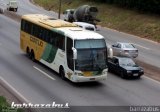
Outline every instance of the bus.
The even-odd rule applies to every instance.
[[[26,14],[28,15],[23,15],[21,19],[20,40],[20,48],[27,54],[30,59],[34,61],[38,61],[42,63],[56,72],[60,75],[62,79],[68,79],[72,81],[73,82],[81,82],[96,81],[105,80],[107,77],[108,68],[107,65],[107,46],[105,40],[103,36],[95,32],[85,30],[72,23],[57,19],[41,14]]]

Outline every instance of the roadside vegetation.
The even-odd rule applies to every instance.
[[[9,103],[7,101],[5,97],[1,96],[0,97],[0,112],[25,112],[21,109],[13,109],[11,108]]]
[[[159,42],[160,42],[160,16],[155,14],[140,12],[138,12],[138,11],[120,7],[116,6],[118,5],[102,3],[98,2],[94,2],[93,0],[62,0],[62,5],[61,14],[64,10],[72,8],[76,8],[82,5],[86,4],[98,7],[99,13],[97,17],[98,18],[102,21],[96,24],[110,28],[120,31],[125,32],[145,38]],[[39,5],[44,7],[45,9],[50,10],[57,11],[58,13],[59,5],[59,0],[33,0],[35,3]]]

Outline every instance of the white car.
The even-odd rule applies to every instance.
[[[17,12],[18,8],[18,6],[17,1],[13,0],[9,1],[9,3],[7,5],[7,10],[9,11],[13,11]]]
[[[127,57],[134,58],[138,57],[138,49],[132,44],[130,43],[118,42],[112,45],[113,53],[114,56],[126,56]]]
[[[92,31],[96,31],[96,29],[95,25],[83,22],[72,22],[75,24],[84,29]]]

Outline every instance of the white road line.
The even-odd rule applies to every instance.
[[[34,66],[32,67],[34,68],[46,76],[52,80],[56,80],[55,79],[40,69],[38,67]]]
[[[145,78],[157,83],[160,84],[160,82],[151,78],[147,76],[142,76]]]
[[[150,48],[145,47],[138,44],[132,43],[135,45],[145,49],[150,50]]]
[[[31,102],[27,99],[20,93],[12,86],[2,77],[0,75],[0,80],[8,87],[17,95],[19,95],[17,96],[21,98],[27,103]]]

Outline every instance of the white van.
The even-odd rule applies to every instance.
[[[18,8],[18,6],[17,1],[13,0],[9,1],[9,3],[7,5],[7,10],[10,11],[12,10],[13,11],[17,12]]]
[[[96,29],[95,25],[83,22],[72,22],[75,24],[84,29],[92,31],[96,31]]]

